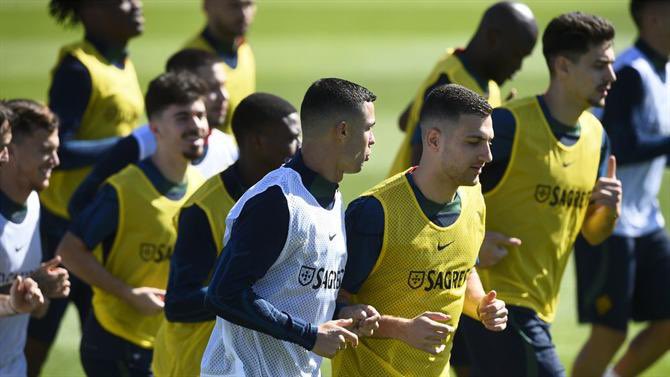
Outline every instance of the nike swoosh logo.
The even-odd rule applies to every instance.
[[[336,235],[336,233],[332,233],[334,234],[329,234],[329,240],[332,241]]]
[[[19,252],[23,247],[24,246],[16,246],[14,247],[15,251],[15,252]]]
[[[438,251],[442,251],[444,249],[448,246],[452,244],[455,241],[452,241],[444,245],[442,245],[438,243],[437,249]]]
[[[562,166],[565,167],[567,167],[573,164],[575,162],[573,161],[571,162],[562,162]]]

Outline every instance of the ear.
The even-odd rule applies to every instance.
[[[424,150],[427,146],[427,148],[435,152],[437,152],[440,148],[440,144],[442,136],[442,131],[437,128],[432,127],[427,130],[424,138]]]
[[[554,59],[554,72],[559,76],[564,76],[569,74],[571,67],[573,64],[571,60],[566,57],[561,55],[557,55]]]
[[[338,140],[342,140],[346,138],[349,134],[350,132],[349,127],[346,121],[342,121],[336,125],[335,129],[335,133]]]
[[[158,125],[154,119],[154,121],[150,120],[149,121],[149,127],[151,131],[154,135],[158,135],[160,134]]]

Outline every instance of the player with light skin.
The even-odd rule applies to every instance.
[[[430,91],[437,86],[452,83],[462,85],[487,98],[490,104],[495,107],[501,105],[503,100],[499,88],[520,69],[524,58],[530,55],[536,43],[538,30],[534,15],[528,6],[519,2],[502,1],[493,5],[486,10],[475,33],[465,48],[447,51],[437,64],[427,79],[422,83],[416,96],[399,117],[398,123],[401,130],[406,132],[405,138],[391,169],[391,174],[395,174],[417,164],[421,155],[422,142],[418,124],[423,101]],[[514,91],[507,97],[508,101],[515,95]]]
[[[556,17],[548,25],[543,36],[543,52],[550,71],[550,85],[543,95],[519,99],[493,111],[493,126],[497,142],[492,146],[493,161],[482,170],[481,180],[488,213],[487,233],[480,252],[480,278],[485,288],[495,288],[508,307],[511,327],[508,331],[493,335],[479,330],[478,324],[466,319],[462,322],[475,375],[565,375],[565,370],[558,359],[549,329],[555,316],[560,282],[576,237],[580,233],[589,243],[598,244],[607,238],[613,230],[620,210],[621,183],[616,177],[616,159],[609,155],[609,142],[600,122],[586,110],[593,106],[603,106],[609,89],[616,77],[612,68],[614,28],[608,21],[596,16],[575,12]]]
[[[256,71],[254,55],[245,37],[256,13],[256,0],[203,0],[203,8],[206,18],[206,25],[203,31],[186,43],[185,48],[191,48],[202,49],[214,53],[223,59],[225,72],[228,77],[228,90],[230,94],[230,110],[225,122],[212,124],[227,133],[232,133],[230,121],[234,109],[241,100],[256,90]]]
[[[128,167],[109,178],[91,203],[73,222],[58,248],[64,264],[94,288],[93,311],[84,326],[81,349],[81,360],[87,375],[111,374],[117,376],[126,370],[138,375],[151,375],[150,367],[154,340],[162,319],[163,300],[168,277],[169,260],[176,237],[174,217],[184,203],[204,180],[189,163],[203,154],[206,136],[209,132],[204,101],[207,91],[206,85],[194,75],[184,72],[162,74],[151,82],[146,97],[147,110],[151,131],[156,135],[157,149],[152,156]]]
[[[10,111],[4,105],[0,104],[0,167],[6,163],[9,159],[8,146],[11,141],[11,136],[12,138],[10,123],[9,125]]]
[[[38,193],[48,187],[52,170],[59,162],[56,152],[59,144],[57,118],[47,107],[34,101],[20,99],[4,102],[11,115],[10,120],[12,139],[8,146],[9,159],[0,169],[0,255],[0,286],[10,295],[2,295],[3,313],[11,316],[0,319],[0,336],[3,340],[2,355],[0,362],[0,375],[25,375],[27,367],[23,351],[30,314],[36,317],[43,316],[48,306],[47,298],[61,298],[69,296],[70,286],[67,271],[59,266],[61,258],[57,257],[42,264],[42,247],[39,230],[40,212]]]
[[[319,373],[320,356],[330,357],[348,345],[357,346],[359,338],[354,329],[362,336],[373,334],[379,316],[375,309],[364,304],[343,311],[349,318],[332,320],[337,292],[344,270],[346,251],[341,196],[337,188],[345,173],[358,173],[371,153],[371,147],[375,141],[372,128],[375,123],[374,105],[375,95],[361,86],[342,79],[329,78],[319,80],[311,85],[304,97],[300,113],[303,135],[302,148],[290,162],[268,174],[242,196],[227,216],[223,250],[206,294],[205,304],[218,318],[203,357],[201,375],[314,375]]]
[[[390,375],[405,375],[419,369],[430,375],[442,375],[448,372],[453,334],[462,313],[477,319],[490,331],[502,331],[506,328],[507,314],[504,302],[497,299],[495,290],[485,294],[474,266],[484,233],[484,204],[477,178],[483,166],[491,161],[490,144],[493,138],[490,114],[491,107],[484,98],[461,86],[451,84],[436,87],[428,96],[422,112],[423,151],[419,165],[384,181],[352,203],[347,210],[348,263],[341,293],[343,302],[367,303],[377,308],[382,314],[377,331],[354,351],[346,351],[336,357],[333,364],[333,374],[337,376],[366,375],[378,370]],[[447,271],[448,276],[458,276],[447,287],[435,280],[435,271]],[[412,273],[428,269],[428,279],[412,286]],[[391,338],[407,343],[381,341],[372,338]],[[403,218],[401,227],[394,219],[399,216]],[[438,240],[438,253],[434,251],[434,239]],[[401,359],[393,359],[398,354],[406,355]]]
[[[670,297],[665,292],[659,296],[657,288],[670,286],[670,240],[658,202],[662,178],[670,152],[670,63],[670,1],[634,0],[630,2],[631,12],[639,33],[638,40],[618,56],[615,63],[617,77],[600,117],[611,140],[613,153],[617,155],[620,175],[624,191],[621,216],[612,236],[599,246],[593,247],[580,238],[575,245],[579,315],[579,321],[591,323],[591,333],[574,362],[572,375],[579,376],[629,376],[638,375],[661,358],[670,348]],[[606,371],[608,366],[626,339],[630,319],[647,322],[646,327],[635,336],[621,358]]]

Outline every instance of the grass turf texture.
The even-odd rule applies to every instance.
[[[259,0],[258,14],[249,36],[257,58],[258,90],[271,92],[285,97],[297,106],[310,83],[321,77],[342,77],[365,85],[377,94],[375,135],[377,140],[372,157],[361,174],[346,177],[341,187],[347,202],[385,177],[402,136],[396,125],[397,118],[445,48],[465,45],[476,26],[483,11],[492,1],[352,0]],[[59,46],[81,38],[81,29],[63,29],[47,16],[47,0],[2,0],[0,6],[0,98],[26,97],[45,101],[50,75]],[[205,25],[200,0],[144,0],[146,23],[144,35],[130,42],[129,49],[143,87],[164,68],[165,59]],[[635,32],[627,10],[627,1],[536,1],[527,1],[534,11],[542,31],[551,18],[561,13],[577,10],[598,14],[611,20],[617,28],[616,51],[620,51],[634,41]],[[577,353],[588,332],[588,327],[576,325],[574,268],[570,265],[563,281],[558,315],[552,330],[558,353],[568,372]],[[76,316],[69,310],[44,371],[45,376],[83,376],[78,357],[79,331]],[[538,93],[546,88],[548,77],[539,42],[531,58],[525,61],[523,69],[502,91],[506,94],[514,86],[522,97]],[[643,375],[650,376],[670,376],[670,356],[666,355]],[[670,218],[670,174],[666,174],[662,199],[666,217]],[[322,369],[325,376],[331,375],[327,361]],[[642,328],[636,324],[630,331],[631,336]]]

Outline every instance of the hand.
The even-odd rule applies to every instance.
[[[324,357],[331,358],[341,349],[347,348],[347,342],[354,347],[358,346],[358,336],[345,328],[353,326],[353,319],[349,318],[350,319],[344,319],[332,320],[319,325],[316,342],[312,350],[316,354]]]
[[[477,310],[479,318],[482,323],[488,330],[497,332],[506,329],[508,311],[505,306],[504,301],[496,299],[496,291],[492,290],[483,297],[478,306]]]
[[[479,263],[478,267],[485,268],[495,265],[504,257],[508,254],[507,247],[516,247],[520,246],[522,242],[519,238],[509,237],[500,233],[487,231],[479,251]]]
[[[151,287],[140,287],[138,288],[133,288],[128,295],[127,300],[134,308],[136,310],[143,315],[150,316],[158,314],[164,309],[164,302],[165,290]]]
[[[10,291],[10,304],[12,309],[18,313],[30,313],[44,303],[44,297],[36,282],[30,278],[22,279],[19,275],[13,282]]]
[[[605,177],[600,177],[597,182],[592,192],[590,203],[595,209],[604,208],[610,210],[614,218],[618,218],[620,214],[621,209],[620,209],[622,197],[622,186],[621,181],[616,178],[616,159],[613,155],[609,157],[607,172]]]
[[[351,318],[353,321],[353,332],[360,336],[372,336],[375,330],[379,328],[379,321],[382,317],[375,308],[369,305],[359,304],[357,305],[351,305],[341,308],[338,314],[339,318],[344,319]]]
[[[63,298],[68,296],[70,291],[70,284],[68,271],[65,268],[59,267],[61,260],[61,256],[57,256],[52,259],[41,264],[39,268],[32,275],[32,277],[37,283],[44,296],[50,298]]]
[[[401,340],[413,347],[422,350],[431,354],[436,355],[442,352],[446,346],[444,342],[447,337],[455,331],[454,327],[440,322],[445,322],[451,320],[451,316],[438,312],[425,312],[420,315],[409,320],[405,329],[401,335]]]

